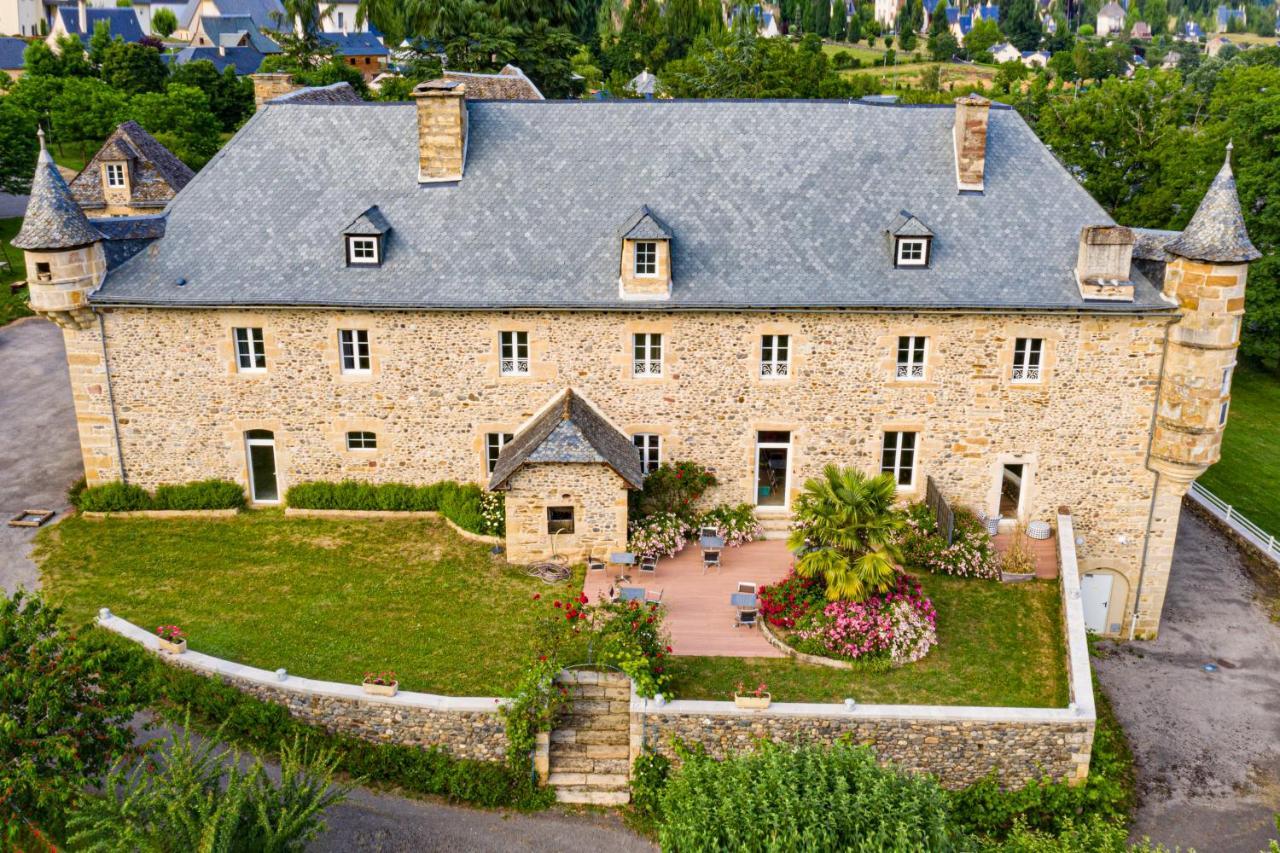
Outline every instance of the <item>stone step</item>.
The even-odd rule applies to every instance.
[[[553,742],[549,753],[553,761],[559,756],[566,757],[583,757],[593,759],[625,759],[629,757],[629,744],[625,741],[619,741],[614,743],[604,744],[589,744]]]
[[[588,670],[568,670],[561,673],[556,679],[557,683],[567,685],[585,685],[619,687],[617,686],[629,687],[630,681],[626,675],[614,672],[600,672]]]
[[[584,804],[609,806],[624,805],[630,802],[630,795],[629,790],[622,789],[608,790],[580,787],[562,787],[555,790],[557,802],[576,804]]]
[[[562,729],[573,729],[578,731],[580,741],[583,731],[620,731],[629,732],[630,724],[630,713],[576,714],[572,713],[562,719],[556,727]]]
[[[598,774],[629,775],[629,760],[625,758],[619,759],[599,759],[582,756],[552,756],[549,761],[549,774],[575,774],[579,773],[590,774]]]

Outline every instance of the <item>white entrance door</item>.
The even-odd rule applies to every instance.
[[[272,432],[265,430],[251,430],[246,433],[246,440],[251,497],[254,503],[279,503],[279,487],[276,468],[274,438]]]
[[[1096,633],[1104,633],[1107,629],[1107,618],[1114,577],[1108,573],[1094,573],[1084,575],[1081,580],[1081,594],[1086,630]]]
[[[756,506],[763,508],[786,509],[789,501],[790,443],[790,431],[758,431],[757,436],[756,493]]]

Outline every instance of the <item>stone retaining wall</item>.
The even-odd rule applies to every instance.
[[[165,655],[165,661],[209,677],[216,677],[259,699],[283,705],[297,719],[335,733],[344,733],[375,742],[424,747],[438,746],[458,758],[498,761],[505,757],[507,742],[504,723],[497,711],[505,700],[489,697],[450,697],[404,691],[391,698],[367,695],[359,685],[312,680],[286,674],[283,680],[274,672],[236,664],[191,650],[181,655]],[[159,652],[156,636],[104,610],[96,624],[134,641],[153,652]]]

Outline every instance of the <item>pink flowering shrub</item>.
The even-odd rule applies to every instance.
[[[804,652],[873,664],[896,666],[921,660],[937,643],[935,609],[930,599],[923,595],[919,582],[909,575],[899,574],[894,589],[884,593],[874,594],[860,602],[841,600],[829,603],[819,611],[812,611],[799,620],[790,638],[794,646]]]
[[[956,508],[952,545],[948,546],[938,533],[934,514],[924,503],[918,503],[909,507],[906,527],[901,536],[899,544],[906,565],[936,574],[998,580],[1000,576],[1000,562],[985,528],[970,511]]]
[[[652,515],[632,524],[629,533],[629,550],[640,558],[673,557],[687,542],[687,523],[675,514],[663,512]]]

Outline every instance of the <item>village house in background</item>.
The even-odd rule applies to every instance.
[[[14,81],[22,76],[24,68],[24,53],[28,43],[22,38],[0,36],[0,71]]]
[[[59,6],[52,20],[52,25],[45,40],[52,49],[59,50],[57,40],[68,35],[76,35],[87,48],[95,28],[99,22],[106,22],[113,38],[117,36],[128,42],[140,42],[145,34],[141,27],[137,13],[131,7],[117,8],[101,8],[89,7],[84,0],[77,3]]]
[[[157,216],[90,220],[42,150],[26,221],[13,244],[25,250],[32,308],[63,327],[87,482],[175,483],[217,477],[240,482],[255,505],[281,503],[289,486],[311,480],[472,481],[506,493],[506,556],[516,562],[626,547],[626,494],[663,460],[693,460],[716,471],[715,502],[751,502],[769,535],[784,535],[801,486],[829,463],[892,475],[903,501],[921,500],[929,483],[949,502],[983,512],[999,529],[1073,513],[1088,626],[1104,635],[1152,637],[1158,631],[1184,492],[1219,455],[1239,337],[1248,264],[1259,256],[1245,233],[1228,158],[1183,233],[1117,226],[1047,151],[1016,111],[975,96],[910,110],[866,101],[619,102],[469,101],[469,84],[456,79],[420,84],[410,104],[362,104],[343,86],[295,90],[286,75],[260,75],[258,113]],[[778,139],[806,139],[809,155],[778,172],[742,168],[775,156]]]

